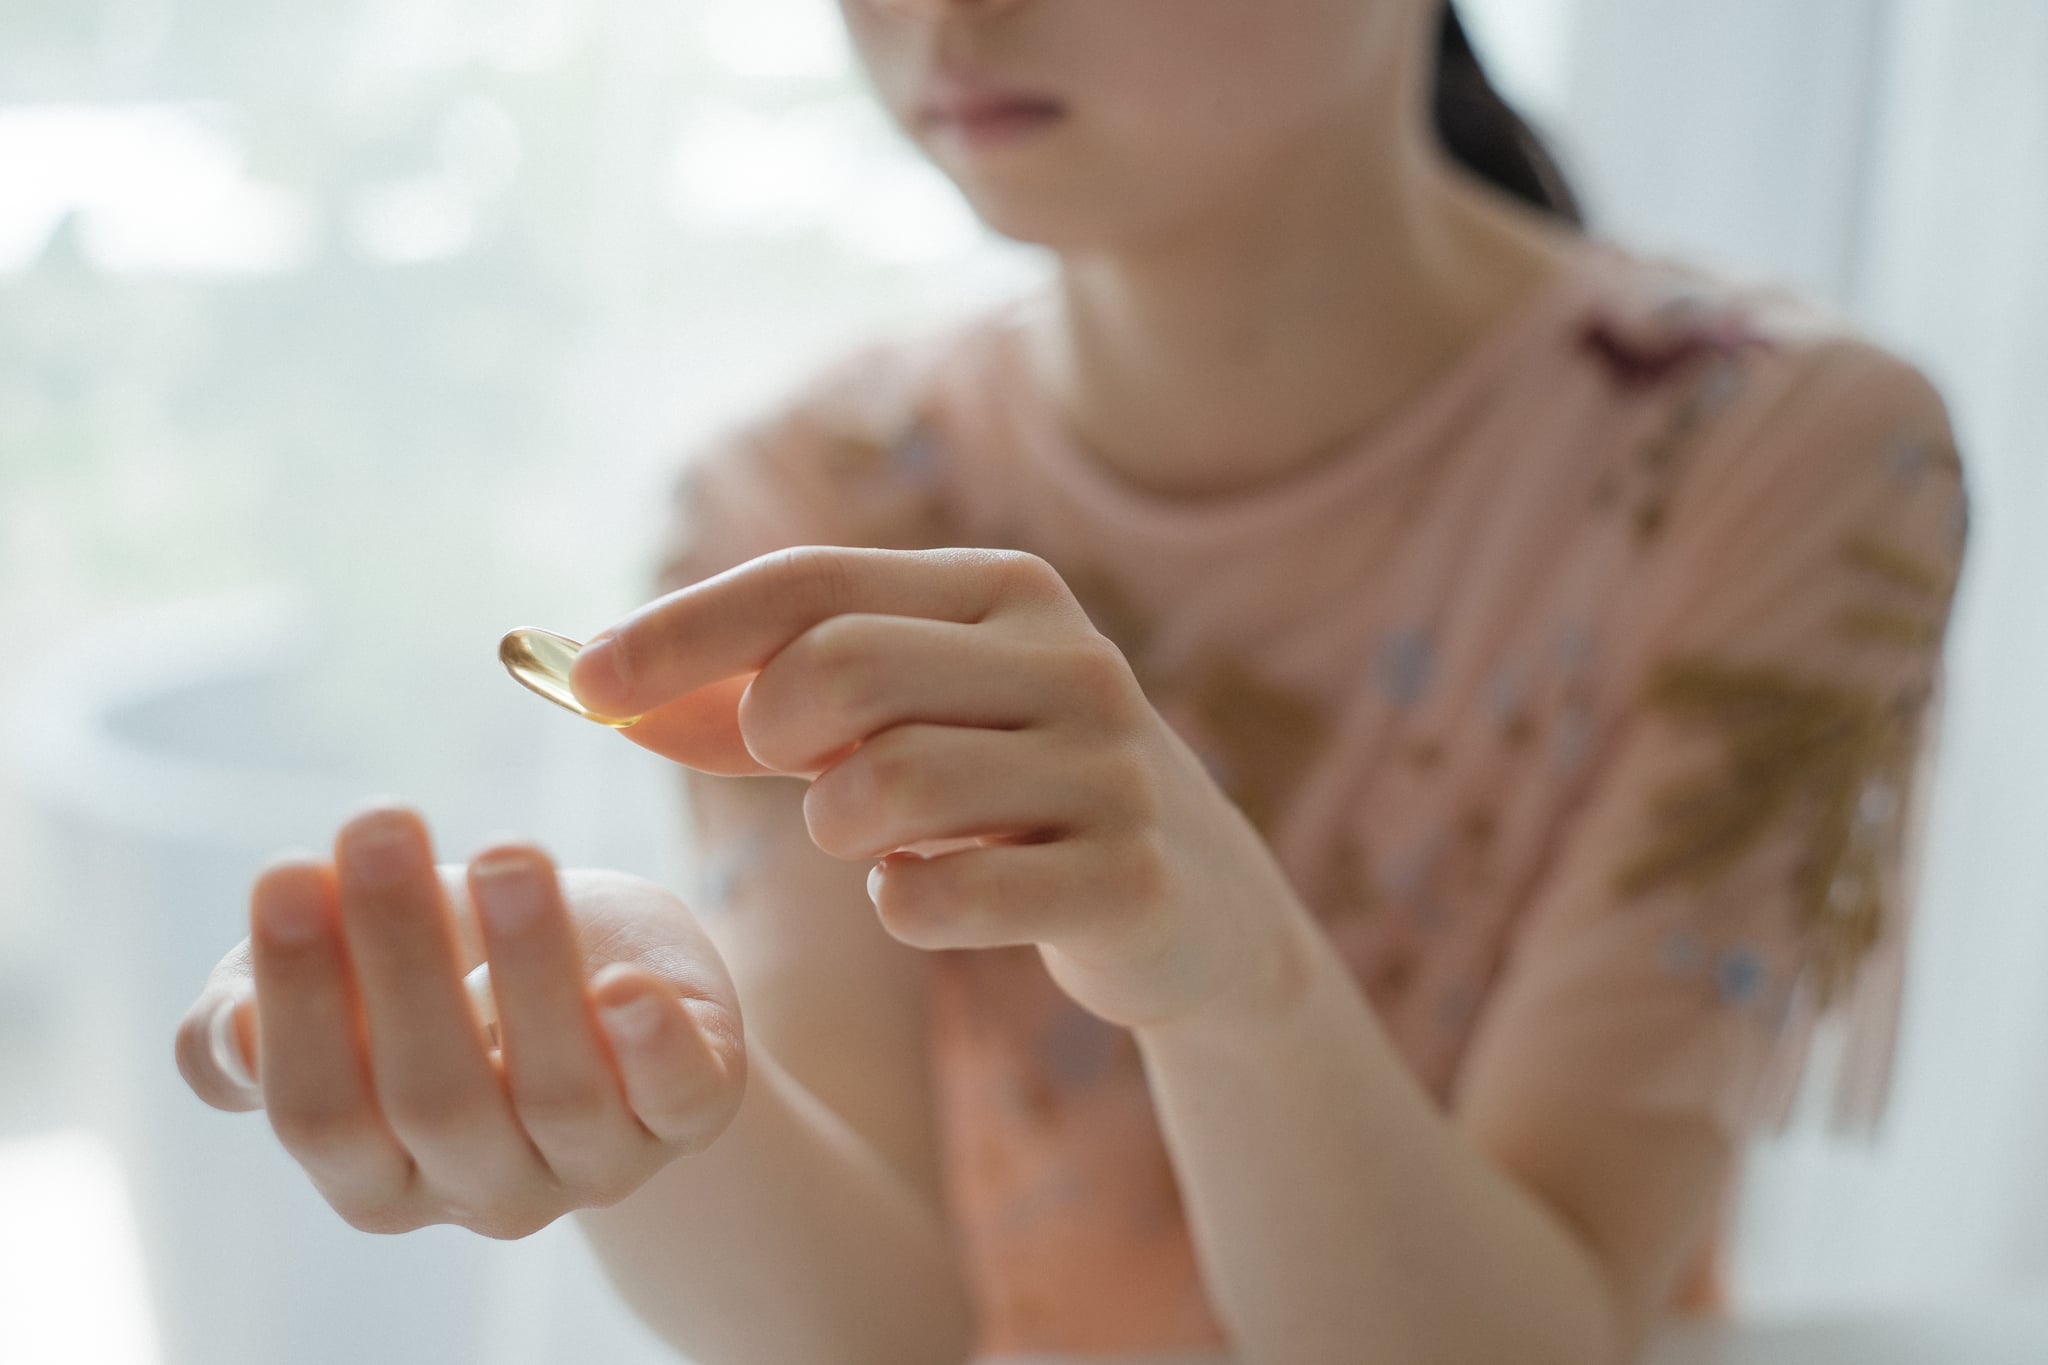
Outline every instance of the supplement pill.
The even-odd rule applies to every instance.
[[[588,710],[578,701],[569,685],[569,672],[574,660],[583,647],[581,642],[538,628],[516,628],[502,636],[498,656],[512,677],[531,690],[553,702],[587,719],[614,728],[625,728],[637,722],[641,717],[621,718],[607,717]]]

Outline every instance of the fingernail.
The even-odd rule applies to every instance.
[[[600,703],[621,699],[625,693],[625,673],[623,653],[613,636],[601,634],[582,646],[571,666],[571,685],[578,697],[588,703]]]
[[[404,816],[394,812],[377,814],[349,828],[344,849],[345,861],[353,879],[364,885],[379,886],[394,883],[414,871],[419,861],[419,850],[413,832]]]
[[[314,941],[321,934],[325,912],[323,899],[316,884],[310,884],[305,877],[280,878],[266,887],[259,909],[263,930],[272,941],[287,947],[297,947]]]
[[[254,1091],[260,1087],[243,1055],[235,1019],[236,1010],[245,996],[231,995],[216,1006],[209,1020],[207,1031],[211,1055],[218,1069],[243,1090]]]
[[[603,1006],[600,1013],[605,1028],[616,1039],[624,1043],[635,1044],[647,1041],[655,1033],[661,1018],[660,1001],[653,993],[643,992],[620,1004]]]
[[[879,898],[881,891],[881,883],[884,875],[882,863],[877,862],[871,868],[866,880],[867,891],[872,902],[879,908]]]
[[[480,858],[470,865],[483,914],[496,926],[505,929],[522,928],[537,919],[544,905],[543,888],[531,859],[521,854],[505,853]]]

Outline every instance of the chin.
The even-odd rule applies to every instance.
[[[1058,251],[1127,249],[1170,240],[1196,225],[1244,211],[1243,177],[1232,178],[1213,156],[1198,161],[1163,156],[1148,147],[1106,157],[1093,147],[1073,155],[1020,157],[1006,162],[963,163],[924,147],[928,159],[954,184],[978,218],[992,231],[1010,240]]]
[[[1074,206],[1057,204],[1040,197],[1015,194],[996,195],[984,192],[965,195],[976,216],[992,231],[1012,241],[1058,250],[1105,244],[1116,236],[1110,225],[1099,221],[1102,214],[1083,211]]]
[[[977,183],[956,178],[955,182],[974,213],[990,230],[1008,239],[1057,251],[1112,248],[1136,243],[1165,229],[1174,217],[1139,194],[1096,187]]]

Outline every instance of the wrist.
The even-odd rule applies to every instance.
[[[1219,954],[1213,987],[1180,1010],[1138,1026],[1139,1033],[1194,1032],[1212,1029],[1239,1030],[1288,1017],[1296,1013],[1313,989],[1320,968],[1329,960],[1332,950],[1306,908],[1290,895],[1243,917],[1233,941]]]

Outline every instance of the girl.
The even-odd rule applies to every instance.
[[[1052,288],[923,337],[864,349],[685,466],[655,599],[597,636],[572,675],[582,701],[682,767],[707,876],[690,904],[620,874],[563,871],[519,841],[438,870],[419,814],[381,805],[347,823],[330,858],[282,858],[256,881],[252,929],[180,1026],[179,1061],[193,1088],[222,1109],[266,1108],[279,1139],[351,1225],[389,1233],[440,1221],[516,1238],[572,1211],[634,1309],[706,1365],[944,1361],[1032,1353],[1223,1352],[1248,1365],[1441,1360],[1621,1365],[1669,1310],[1725,1311],[1720,1257],[1742,1139],[1782,1125],[1818,1024],[1839,1034],[1835,1124],[1868,1132],[1885,1100],[1941,644],[1964,546],[1964,491],[1942,403],[1917,370],[1800,305],[1589,238],[1553,165],[1490,89],[1443,0],[843,0],[846,21],[881,100],[994,229],[1057,254]],[[492,1052],[459,981],[487,958],[504,1038]]]

